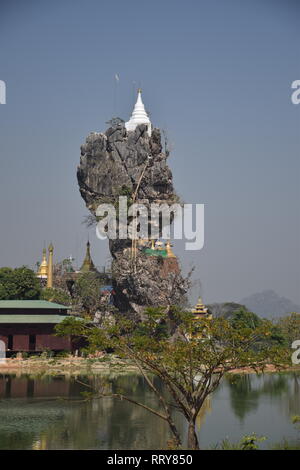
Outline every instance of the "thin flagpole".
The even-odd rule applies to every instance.
[[[114,117],[117,117],[118,115],[118,84],[120,79],[118,74],[116,73],[114,77],[115,78],[114,93]]]
[[[133,107],[135,105],[136,97],[136,83],[134,80],[132,84],[133,88],[132,101],[133,105],[132,103]]]

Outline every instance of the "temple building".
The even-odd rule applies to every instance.
[[[204,320],[210,320],[212,319],[212,315],[208,308],[205,306],[203,302],[201,297],[199,297],[198,301],[194,308],[190,310],[193,315],[193,319],[192,317],[193,322],[199,322],[198,324],[199,326],[203,325],[205,326],[204,330],[202,327],[201,329],[198,333],[194,333],[191,337],[195,337],[198,339],[205,338],[209,338],[209,329],[206,322],[201,324],[200,322]],[[195,326],[197,326],[197,323],[195,323]]]
[[[144,253],[149,256],[159,256],[165,258],[176,258],[176,256],[173,252],[171,246],[172,248],[172,245],[169,239],[165,244],[161,241],[152,239],[151,241],[145,240],[141,240],[140,244],[139,245]]]
[[[194,308],[190,311],[195,315],[195,319],[207,318],[210,319],[212,318],[212,315],[207,307],[205,306],[201,297],[199,297],[198,301]]]
[[[64,351],[72,351],[78,348],[70,336],[62,337],[55,336],[55,332],[54,327],[68,317],[68,311],[70,307],[42,300],[4,300],[0,302],[0,340],[5,341],[6,349],[9,354],[17,352],[40,352],[47,349],[55,352]]]
[[[143,240],[139,243],[139,247],[143,254],[150,257],[156,257],[162,262],[159,265],[159,275],[163,279],[167,278],[171,272],[176,275],[180,273],[180,267],[176,256],[172,250],[172,245],[169,239],[164,243],[163,241],[151,239],[152,240]]]
[[[93,272],[97,272],[97,269],[94,264],[91,256],[90,249],[90,243],[88,240],[86,247],[86,252],[84,260],[80,269],[79,270],[75,270],[72,265],[72,261],[75,260],[71,257],[65,259],[54,267],[53,262],[53,256],[54,248],[52,244],[49,245],[48,252],[48,262],[47,260],[47,256],[45,247],[43,250],[42,258],[42,262],[38,264],[37,277],[40,279],[43,286],[49,288],[55,287],[55,280],[56,276],[60,277],[64,275],[76,279],[80,274],[84,273]]]
[[[126,130],[129,131],[134,131],[138,125],[143,124],[147,125],[147,131],[149,136],[151,136],[152,127],[151,124],[149,117],[145,109],[144,105],[142,101],[141,94],[142,91],[139,87],[138,92],[137,100],[130,118],[125,124]]]

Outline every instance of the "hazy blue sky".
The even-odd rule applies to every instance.
[[[134,82],[142,85],[144,102],[154,125],[166,129],[173,148],[169,161],[177,191],[187,203],[205,203],[205,246],[200,252],[184,252],[181,242],[175,248],[186,270],[190,264],[196,265],[195,280],[201,280],[201,292],[206,302],[236,300],[255,292],[270,288],[300,304],[299,139],[300,107],[291,103],[291,83],[300,77],[300,2],[290,0],[166,0],[162,1],[38,0],[0,0],[0,78],[7,84],[7,105],[0,105],[0,209],[1,219],[0,242],[0,266],[34,265],[40,258],[44,240],[54,242],[56,261],[72,254],[79,265],[84,255],[87,230],[81,223],[87,211],[78,191],[76,172],[81,146],[90,131],[104,131],[108,120],[114,115],[114,74],[120,75],[117,109],[118,115],[127,120],[132,110]],[[106,243],[97,240],[92,229],[90,236],[95,264],[103,265],[108,255]],[[192,301],[200,290],[199,283],[193,290]]]

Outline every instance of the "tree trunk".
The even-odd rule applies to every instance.
[[[188,440],[187,445],[188,449],[195,450],[199,450],[199,444],[195,429],[195,420],[193,420],[189,422],[188,433]]]
[[[178,449],[181,445],[181,439],[177,429],[174,423],[170,417],[169,416],[168,422],[169,426],[174,437],[174,442],[177,448],[178,446]]]

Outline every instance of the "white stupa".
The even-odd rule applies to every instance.
[[[149,137],[151,134],[151,123],[142,101],[141,94],[141,89],[138,89],[138,93],[137,100],[130,118],[125,124],[127,131],[134,131],[137,126],[141,124],[146,124],[147,126],[147,130]]]

